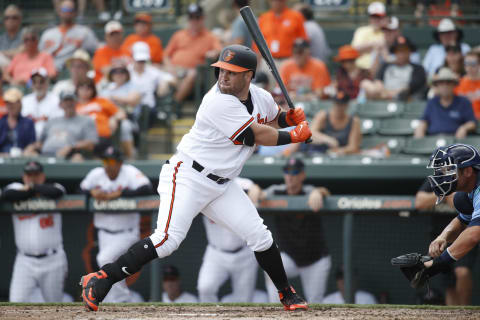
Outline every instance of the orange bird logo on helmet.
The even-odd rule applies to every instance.
[[[223,60],[227,62],[233,59],[235,54],[236,53],[230,50],[228,50],[226,51],[225,52],[223,56]]]

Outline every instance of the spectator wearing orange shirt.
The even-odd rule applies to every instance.
[[[134,20],[134,29],[135,33],[128,36],[124,41],[122,47],[124,49],[132,54],[131,49],[134,43],[139,42],[143,42],[147,43],[150,49],[151,62],[155,64],[161,64],[163,59],[163,51],[161,39],[153,34],[152,29],[152,18],[150,14],[146,13],[136,13]]]
[[[462,77],[459,84],[455,90],[456,94],[465,96],[471,101],[476,118],[480,120],[480,68],[479,64],[480,62],[480,58],[478,54],[474,52],[470,52],[465,55],[464,60],[466,75]]]
[[[95,82],[98,83],[103,77],[109,73],[112,63],[118,60],[125,62],[130,61],[130,55],[129,51],[122,47],[123,39],[123,28],[120,22],[112,20],[105,25],[105,45],[96,50],[92,61],[95,72]]]
[[[164,62],[167,70],[181,79],[174,97],[177,102],[181,102],[191,94],[196,76],[196,66],[204,64],[206,59],[215,59],[218,55],[221,49],[221,45],[218,39],[209,31],[205,28],[203,8],[193,2],[188,8],[188,24],[186,28],[175,33],[170,40],[165,50],[164,57]]]
[[[0,118],[7,114],[8,110],[7,110],[5,102],[3,98],[3,74],[0,68]]]
[[[310,98],[321,98],[323,95],[323,88],[329,85],[331,81],[329,73],[326,66],[322,61],[311,56],[310,45],[308,41],[302,38],[295,39],[293,46],[293,57],[283,62],[280,70],[281,76],[292,98],[296,97],[301,99]]]
[[[113,134],[121,124],[122,120],[126,119],[126,113],[120,109],[108,99],[97,97],[97,92],[95,82],[91,79],[87,78],[79,82],[76,88],[76,94],[78,98],[78,103],[76,107],[77,114],[91,117],[95,122],[99,138],[99,143],[95,148],[95,153],[100,153],[109,146],[111,146],[112,142],[111,138]],[[120,138],[123,148],[129,150],[133,150],[133,136],[122,127],[121,126]],[[123,147],[128,144],[127,148]]]
[[[42,68],[42,67],[46,69],[50,78],[55,78],[57,73],[55,67],[53,57],[48,53],[39,51],[38,45],[39,43],[39,32],[37,29],[30,27],[26,27],[23,32],[22,37],[24,47],[23,51],[15,55],[6,70],[5,77],[6,81],[10,82],[11,85],[25,85],[30,79],[31,70]]]
[[[294,40],[298,38],[308,39],[304,26],[305,19],[303,18],[302,14],[287,7],[286,0],[269,0],[271,9],[259,17],[259,26],[265,38],[273,57],[276,59],[284,59],[292,56]]]

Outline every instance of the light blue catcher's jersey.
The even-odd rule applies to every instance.
[[[473,226],[480,225],[480,179],[477,180],[477,184],[473,190],[468,194],[468,199],[473,207],[473,213],[469,214],[461,212],[457,209],[458,215],[458,219],[465,224],[469,226]]]

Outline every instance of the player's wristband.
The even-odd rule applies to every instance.
[[[290,132],[282,131],[278,131],[278,138],[276,146],[277,145],[283,145],[290,144],[291,142],[291,137],[289,133]]]
[[[289,126],[286,120],[286,117],[287,113],[285,112],[281,112],[278,116],[278,123],[279,127],[283,128],[290,127],[290,124]]]

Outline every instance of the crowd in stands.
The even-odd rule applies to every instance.
[[[192,96],[195,83],[204,79],[198,67],[215,61],[223,45],[238,43],[257,49],[239,13],[240,8],[249,4],[249,0],[234,0],[232,9],[237,14],[227,30],[207,30],[205,22],[209,17],[199,4],[193,3],[186,8],[187,21],[185,27],[175,32],[166,44],[153,31],[153,20],[151,14],[144,12],[135,13],[132,33],[127,35],[120,19],[112,20],[102,0],[93,1],[98,14],[98,21],[104,22],[104,39],[98,39],[90,26],[81,24],[87,1],[53,0],[59,23],[41,32],[35,25],[22,26],[22,10],[15,5],[8,5],[4,11],[4,32],[0,36],[1,97],[0,104],[0,148],[3,155],[52,156],[77,160],[91,157],[112,144],[120,145],[128,159],[137,157],[136,142],[142,113],[147,112],[151,125],[157,114],[158,98],[170,95],[178,106]],[[422,57],[415,44],[402,33],[402,22],[396,16],[388,16],[384,2],[372,1],[367,8],[368,24],[357,28],[350,43],[346,43],[335,53],[331,51],[325,32],[315,20],[312,8],[303,2],[289,8],[286,0],[271,0],[269,9],[258,17],[260,27],[293,101],[334,101],[332,108],[313,116],[314,143],[306,147],[296,147],[299,151],[345,154],[360,153],[361,135],[359,118],[350,116],[350,105],[364,104],[370,101],[401,102],[424,101],[425,110],[414,137],[436,134],[451,134],[461,138],[475,131],[476,121],[480,116],[480,90],[479,50],[464,42],[462,31],[450,17],[440,20],[432,36],[435,41]],[[85,141],[79,130],[64,126],[70,151],[64,146],[43,150],[53,125],[55,118],[81,118],[86,116],[95,122],[97,137],[89,137],[88,149],[74,144]],[[270,91],[278,103],[286,108],[285,101],[265,63],[259,63],[255,83]],[[76,103],[75,112],[66,117],[61,96]],[[430,4],[419,1],[417,16]],[[34,122],[35,133],[23,132],[31,127],[30,121]],[[4,90],[3,86],[21,91]],[[87,125],[83,119],[77,123]]]

